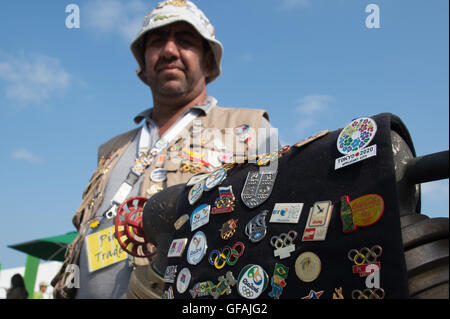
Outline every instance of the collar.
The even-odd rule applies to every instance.
[[[209,112],[213,107],[217,105],[217,101],[214,97],[210,96],[208,96],[205,101],[204,104],[194,106],[185,111],[181,116],[185,115],[186,113],[191,111],[194,110],[198,110],[205,115],[209,113]],[[138,124],[144,119],[145,119],[147,123],[152,123],[153,121],[151,117],[152,116],[153,108],[150,108],[140,113],[136,116],[134,117],[134,121],[137,125]]]

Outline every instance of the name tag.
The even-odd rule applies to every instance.
[[[89,272],[92,272],[106,267],[121,261],[127,259],[127,253],[123,251],[114,235],[115,229],[115,225],[105,229],[98,232],[92,234],[86,237],[85,242],[88,260]]]

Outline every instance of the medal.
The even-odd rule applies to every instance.
[[[256,243],[262,240],[265,236],[267,231],[267,227],[265,222],[265,218],[268,214],[268,210],[265,210],[260,213],[251,219],[246,226],[245,230],[245,234],[248,236],[250,241],[254,243]]]
[[[271,216],[269,222],[274,223],[298,223],[303,206],[303,203],[276,203]]]
[[[205,180],[205,186],[203,190],[208,191],[221,184],[226,177],[226,170],[222,168],[218,168],[209,175]]]
[[[191,231],[193,231],[208,223],[209,221],[210,214],[210,210],[211,206],[209,205],[203,204],[195,209],[192,214],[190,220],[191,227]]]
[[[242,268],[238,278],[238,291],[239,295],[245,298],[250,299],[255,299],[259,297],[264,291],[267,287],[268,283],[268,276],[265,270],[261,266],[257,265],[250,264]]]
[[[311,282],[317,279],[321,271],[321,262],[318,256],[311,252],[305,252],[299,255],[295,263],[295,268],[296,274],[301,281],[306,282]]]
[[[192,186],[192,187],[188,194],[188,200],[190,204],[190,205],[194,205],[201,197],[203,193],[204,186],[204,182],[203,180]]]
[[[252,171],[248,173],[243,189],[241,193],[241,198],[244,204],[249,208],[254,208],[260,205],[269,198],[273,188],[277,174],[277,172],[266,172]]]
[[[207,244],[206,235],[201,231],[197,231],[194,235],[191,240],[187,250],[187,260],[189,264],[194,265],[198,264],[203,258],[206,253],[207,248]]]
[[[189,269],[187,268],[183,268],[180,272],[177,278],[176,285],[176,286],[178,293],[183,294],[187,289],[189,285],[191,278],[191,273]]]
[[[314,203],[310,210],[308,218],[303,235],[302,241],[321,241],[325,240],[333,209],[332,201],[321,201]]]

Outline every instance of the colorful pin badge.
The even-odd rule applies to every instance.
[[[167,257],[181,257],[183,253],[187,243],[188,239],[186,238],[183,238],[179,239],[174,239],[171,244],[169,249]]]
[[[352,270],[353,274],[358,274],[362,277],[366,277],[375,271],[380,271],[381,267],[379,260],[382,254],[382,247],[378,245],[374,245],[374,246],[370,248],[364,247],[359,250],[353,249],[350,250],[347,255],[348,259],[354,263]]]
[[[207,248],[207,242],[206,235],[201,231],[197,231],[194,235],[191,240],[187,250],[187,260],[189,264],[194,265],[198,264],[203,258],[205,256]]]
[[[185,267],[186,268],[181,269],[176,281],[176,287],[179,294],[183,294],[187,289],[189,285],[191,278],[191,273],[189,269]]]
[[[223,224],[220,230],[220,235],[222,239],[227,240],[231,238],[235,233],[236,232],[238,219],[231,219],[229,220]]]
[[[165,271],[164,278],[164,282],[169,283],[174,283],[175,281],[177,270],[177,265],[169,265],[171,266],[167,266]]]
[[[302,241],[321,241],[325,240],[333,209],[332,201],[320,201],[314,203],[310,209],[309,214],[303,235]]]
[[[280,299],[281,293],[282,295],[283,288],[285,288],[287,284],[286,280],[287,280],[289,268],[281,264],[276,263],[275,266],[273,276],[271,280],[272,291],[267,294],[272,298],[276,299]]]
[[[344,233],[349,233],[355,231],[357,228],[353,221],[353,216],[352,209],[350,205],[349,197],[346,194],[345,196],[341,196],[341,204],[340,215],[342,223],[342,229]]]
[[[303,206],[303,203],[276,203],[271,216],[269,222],[274,223],[298,223]]]
[[[343,288],[341,287],[333,289],[335,290],[335,291],[332,296],[333,299],[344,299],[343,292]]]
[[[273,236],[270,241],[271,246],[275,248],[274,252],[274,256],[279,258],[282,259],[289,257],[290,257],[291,253],[295,251],[295,247],[294,242],[297,236],[297,231],[296,233],[293,229],[287,233],[282,233],[278,236]]]
[[[376,156],[377,149],[376,145],[368,146],[375,136],[377,129],[376,122],[370,118],[364,117],[353,120],[341,131],[337,141],[337,147],[339,152],[345,156],[336,159],[335,166],[336,170],[343,167],[356,163],[374,156]]]
[[[228,271],[225,276],[221,276],[218,278],[219,282],[216,286],[212,282],[208,281],[209,287],[207,288],[209,293],[214,299],[218,299],[221,295],[227,294],[227,295],[231,294],[232,290],[231,287],[236,285],[237,281],[233,275],[231,271]]]
[[[295,268],[296,274],[301,281],[306,282],[311,282],[317,279],[321,271],[321,262],[319,257],[315,253],[311,252],[304,252],[297,257],[295,264]]]
[[[204,190],[207,191],[211,190],[215,187],[221,184],[226,177],[226,170],[222,168],[219,168],[214,171],[205,179]]]
[[[195,299],[197,297],[202,297],[209,296],[210,294],[208,290],[211,285],[213,285],[214,284],[210,281],[206,281],[202,282],[199,282],[193,285],[193,288],[189,290],[190,295]]]
[[[323,136],[324,136],[330,132],[329,130],[323,130],[311,136],[300,141],[295,144],[294,145],[294,146],[299,148]]]
[[[250,171],[247,176],[243,189],[241,193],[241,198],[244,204],[249,208],[254,208],[260,205],[268,199],[272,191],[275,181],[277,174],[277,172]]]
[[[215,207],[212,208],[211,214],[215,214],[228,213],[234,211],[235,199],[232,189],[231,185],[227,187],[219,187],[219,197],[215,202]]]
[[[194,205],[201,197],[203,193],[204,185],[204,180],[202,180],[200,181],[194,185],[193,185],[188,194],[188,200],[190,204],[190,205]]]
[[[353,218],[353,222],[356,226],[361,227],[365,227],[370,226],[374,224],[379,221],[383,214],[385,208],[384,201],[382,197],[376,194],[369,194],[357,198],[351,201],[350,204],[352,210]]]
[[[191,231],[193,231],[208,223],[209,221],[211,205],[203,204],[196,208],[193,212],[190,219]]]
[[[245,233],[248,237],[251,242],[256,243],[262,240],[265,236],[267,232],[267,227],[265,222],[265,218],[267,215],[269,211],[268,210],[264,210],[250,220],[247,224],[245,228]]]
[[[321,291],[317,292],[313,290],[310,290],[309,294],[306,296],[301,298],[304,299],[319,299],[322,295],[324,292],[325,291]]]
[[[259,265],[250,264],[244,267],[243,267],[238,277],[238,294],[243,297],[249,299],[256,299],[264,292],[268,285],[268,276],[265,270]]]

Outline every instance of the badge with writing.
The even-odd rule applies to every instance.
[[[219,168],[214,171],[205,179],[204,190],[208,191],[221,184],[222,182],[226,177],[226,170],[222,168]]]
[[[198,264],[203,258],[206,253],[207,248],[207,244],[206,235],[201,231],[197,231],[194,235],[191,240],[187,251],[187,260],[189,264],[194,265]]]
[[[301,212],[303,207],[303,203],[276,203],[271,216],[269,222],[274,223],[298,223]]]
[[[273,188],[277,174],[277,172],[252,171],[248,173],[243,189],[241,193],[241,198],[245,205],[250,208],[254,208],[260,205],[269,198]]]
[[[181,257],[184,251],[188,239],[186,238],[182,238],[180,239],[174,239],[171,244],[169,249],[167,257]]]
[[[250,299],[255,299],[259,297],[264,291],[267,287],[268,283],[268,276],[265,270],[261,266],[257,265],[249,264],[242,269],[239,275],[238,280],[238,291],[239,295],[245,298]]]
[[[370,226],[376,223],[382,216],[385,208],[384,201],[382,197],[376,194],[368,194],[355,199],[350,202],[351,209],[353,214],[353,221],[356,226],[361,227],[365,227]]]
[[[87,236],[85,242],[88,259],[89,273],[106,267],[126,259],[128,255],[120,246],[115,236],[115,225]]]
[[[177,271],[177,265],[170,265],[172,266],[167,266],[165,271],[164,278],[164,282],[169,283],[174,283]]]
[[[215,214],[228,213],[234,211],[235,199],[232,189],[232,185],[227,187],[219,187],[219,197],[215,202],[215,207],[212,208],[211,214]]]
[[[338,151],[345,156],[336,159],[335,166],[335,170],[347,166],[374,156],[376,156],[376,145],[368,146],[368,145],[373,139],[377,130],[376,122],[370,118],[364,117],[353,120],[343,129],[338,137],[337,144]]]
[[[333,209],[332,201],[321,201],[314,203],[309,212],[308,220],[307,221],[303,235],[302,241],[320,241],[325,240]]]
[[[195,209],[192,214],[190,220],[191,227],[191,231],[193,231],[208,223],[209,222],[210,212],[211,206],[209,205],[203,204]]]

